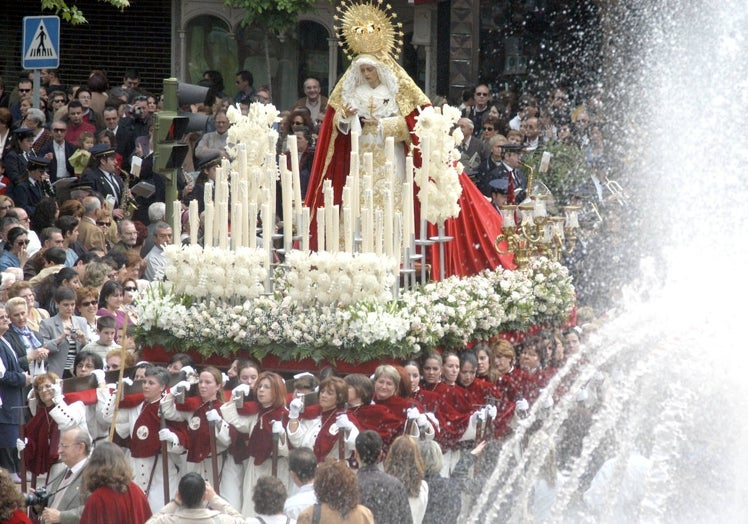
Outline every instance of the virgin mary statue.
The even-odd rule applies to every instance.
[[[390,18],[381,6],[363,2],[346,6],[338,34],[353,57],[351,64],[330,95],[327,109],[320,131],[305,204],[313,210],[310,232],[315,232],[316,209],[323,205],[322,191],[324,180],[331,180],[336,204],[342,201],[342,191],[349,173],[353,137],[358,137],[359,161],[363,163],[366,153],[371,153],[373,161],[373,200],[375,208],[383,209],[383,193],[386,188],[393,192],[396,209],[402,209],[402,183],[405,177],[405,156],[412,151],[415,165],[420,166],[420,156],[416,148],[419,139],[413,132],[420,111],[430,104],[430,100],[393,58],[397,34]],[[460,199],[461,212],[458,217],[447,222],[447,233],[455,238],[447,246],[445,265],[446,275],[467,275],[498,266],[514,267],[510,258],[498,254],[493,244],[500,232],[501,218],[463,172],[460,178],[463,190]],[[395,177],[393,187],[388,187],[393,179],[387,177],[385,144],[387,137],[393,137],[395,144]],[[312,238],[312,248],[316,248],[316,240]]]

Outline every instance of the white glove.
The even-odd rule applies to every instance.
[[[99,369],[95,369],[92,373],[96,378],[99,385],[105,384],[105,374],[104,370]]]
[[[210,410],[205,413],[208,422],[211,422],[216,423],[222,421],[222,419],[220,415],[217,410],[213,409]]]
[[[336,418],[336,424],[339,429],[345,431],[352,429],[353,425],[347,415],[348,414],[342,413],[344,414],[339,414]]]
[[[412,408],[408,408],[406,413],[407,415],[407,419],[410,420],[416,420],[421,414],[417,407],[410,407]]]
[[[250,395],[251,387],[247,384],[241,384],[237,386],[232,390],[232,397],[237,398],[241,398],[239,397],[245,396],[245,397]]]
[[[577,402],[585,402],[589,399],[589,394],[586,388],[580,388],[577,393],[576,398]]]
[[[416,421],[416,425],[417,424],[419,428],[423,428],[427,426],[428,424],[428,420],[426,415],[425,414],[421,414],[417,417]]]
[[[281,434],[285,433],[285,430],[281,421],[277,420],[275,420],[271,422],[272,426],[272,433],[275,434]]]
[[[170,442],[175,445],[179,445],[179,440],[177,435],[172,431],[166,428],[159,430],[158,435],[160,441],[164,442]]]
[[[523,398],[520,398],[520,399],[516,401],[516,410],[521,411],[525,411],[529,410],[529,404],[527,400]]]
[[[130,387],[133,385],[133,381],[131,378],[127,377],[123,377],[122,383]]]
[[[53,393],[53,398],[55,398],[59,396],[62,396],[62,388],[61,383],[57,382],[53,384],[52,383],[51,389]]]
[[[485,407],[485,411],[487,418],[490,418],[494,420],[496,419],[498,412],[498,411],[495,405],[488,405]]]
[[[476,423],[480,420],[481,422],[485,420],[485,410],[482,408],[471,414],[470,421]]]
[[[196,375],[198,375],[193,367],[188,365],[189,366],[183,366],[180,371],[184,372],[185,376],[188,377]]]
[[[189,381],[185,380],[183,380],[174,385],[173,389],[172,387],[172,391],[176,391],[175,392],[180,390],[189,391],[192,385]]]
[[[229,379],[229,377],[227,374],[222,372],[221,374],[222,376],[222,385],[224,386],[228,383]]]
[[[545,399],[542,407],[546,409],[551,409],[554,405],[554,400],[552,395],[548,395]]]
[[[28,440],[27,438],[22,439],[24,440],[18,439],[16,441],[16,447],[19,454],[23,452],[26,447]]]
[[[303,398],[295,398],[290,402],[289,407],[289,419],[298,419],[301,412],[304,406]]]

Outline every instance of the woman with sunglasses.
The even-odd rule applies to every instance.
[[[95,287],[81,287],[76,290],[77,297],[76,306],[79,315],[86,320],[86,335],[89,343],[98,339],[97,328],[98,293]]]
[[[139,319],[135,305],[135,301],[138,291],[138,286],[136,280],[128,277],[123,281],[123,303],[122,307],[129,317],[129,321],[133,324],[139,324]]]
[[[0,258],[0,271],[4,271],[11,267],[22,268],[29,258],[29,254],[27,248],[29,241],[27,231],[23,227],[17,226],[10,229],[3,247],[3,252]]]

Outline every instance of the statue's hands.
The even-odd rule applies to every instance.
[[[357,114],[357,109],[349,104],[346,104],[343,109],[343,117],[346,118],[353,116]]]

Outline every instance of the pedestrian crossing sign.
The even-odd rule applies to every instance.
[[[59,67],[59,54],[60,20],[58,16],[31,16],[23,18],[22,59],[22,68],[27,70],[38,69],[53,69]]]

